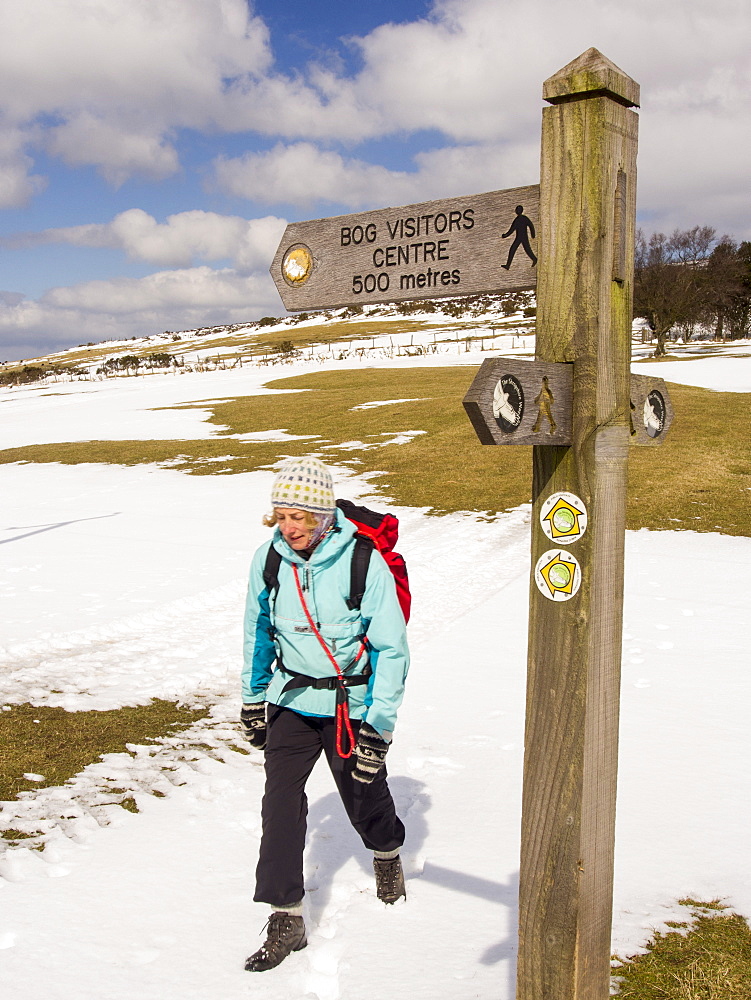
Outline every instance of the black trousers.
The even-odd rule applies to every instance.
[[[351,776],[357,760],[354,754],[346,760],[339,757],[336,750],[336,724],[334,719],[304,716],[284,708],[269,706],[268,736],[265,757],[266,782],[262,806],[262,837],[256,875],[255,901],[281,907],[298,903],[303,897],[303,854],[306,832],[307,804],[305,784],[322,750],[326,757],[348,817],[367,849],[385,852],[397,849],[404,843],[404,827],[396,812],[383,767],[371,784],[360,783]],[[352,719],[356,739],[360,723]]]

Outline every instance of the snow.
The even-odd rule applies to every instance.
[[[360,404],[350,408],[351,412],[362,410],[408,402],[419,401],[419,398],[405,398],[403,399],[381,400],[370,401],[366,403]]]
[[[5,418],[0,425],[0,449],[58,442],[101,440],[203,439],[217,436],[223,428],[206,422],[211,410],[199,404],[233,397],[251,392],[258,395],[286,390],[266,390],[260,383],[279,376],[266,371],[259,377],[259,369],[237,369],[204,373],[192,372],[181,376],[161,374],[93,381],[77,381],[0,390],[0,413]],[[172,409],[186,405],[187,409]]]
[[[150,466],[16,464],[0,467],[0,593],[3,601],[0,700],[79,709],[116,707],[160,697],[212,705],[211,716],[178,736],[102,758],[62,788],[37,788],[2,809],[2,826],[45,831],[37,850],[15,845],[0,860],[0,960],[7,993],[49,1000],[238,999],[253,991],[266,1000],[359,1000],[383,994],[396,1000],[513,998],[529,573],[529,509],[526,505],[492,521],[471,513],[427,518],[422,510],[396,507],[414,596],[410,637],[414,660],[389,765],[392,788],[409,833],[404,852],[408,900],[388,908],[376,901],[369,858],[347,822],[323,763],[309,783],[309,841],[306,857],[308,948],[259,978],[243,971],[243,959],[260,945],[267,908],[252,902],[263,780],[261,755],[236,753],[241,615],[248,561],[268,531],[261,525],[273,472],[200,478]],[[751,775],[746,745],[751,683],[747,668],[747,584],[751,539],[708,534],[637,531],[627,533],[620,756],[613,951],[630,954],[677,912],[677,897],[721,898],[751,915],[751,884],[745,849],[751,806],[744,792]],[[205,422],[207,401],[260,391],[279,372],[249,367],[239,370],[78,383],[0,391],[0,446],[99,437],[208,437],[217,431]],[[636,371],[719,390],[751,392],[747,346],[725,356],[634,365]],[[366,501],[372,493],[366,479],[335,469],[339,494]],[[479,364],[485,354],[458,353],[398,360],[402,364]],[[130,791],[141,810],[135,815],[114,804],[113,786]],[[319,362],[294,362],[283,375],[319,369]]]
[[[737,356],[731,357],[721,355],[705,357],[687,354],[679,360],[665,360],[658,363],[632,363],[632,373],[662,378],[666,381],[726,392],[751,392],[751,350],[747,344],[736,348]]]

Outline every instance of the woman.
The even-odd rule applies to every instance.
[[[391,572],[377,550],[371,553],[365,591],[358,611],[348,607],[356,526],[336,507],[331,474],[316,458],[288,459],[274,480],[271,498],[273,513],[263,521],[275,529],[273,539],[257,549],[251,568],[245,615],[242,726],[251,745],[265,751],[266,783],[262,806],[262,833],[254,899],[271,905],[266,943],[245,962],[247,971],[266,971],[307,944],[302,912],[303,866],[307,805],[304,785],[322,751],[325,755],[348,817],[368,849],[373,851],[377,896],[388,904],[406,895],[399,852],[404,840],[404,827],[396,812],[386,778],[385,757],[391,740],[409,662],[405,625]],[[266,571],[272,545],[281,558],[274,579]]]

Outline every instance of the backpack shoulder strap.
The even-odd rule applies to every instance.
[[[364,595],[369,564],[374,545],[370,539],[361,535],[356,535],[352,556],[350,574],[350,595],[346,602],[348,607],[352,610],[359,610]],[[268,550],[263,571],[263,579],[270,596],[275,598],[279,588],[278,574],[282,558],[272,543]]]
[[[359,610],[365,591],[367,574],[374,543],[369,538],[358,534],[355,538],[355,543],[352,556],[350,579],[350,595],[346,603],[351,610]]]
[[[269,546],[263,572],[263,578],[269,594],[275,598],[277,592],[279,588],[279,582],[278,575],[282,557],[273,544]]]

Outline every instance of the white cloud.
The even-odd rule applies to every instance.
[[[310,154],[305,142],[348,143],[433,129],[466,151],[468,172],[484,188],[502,187],[538,142],[542,81],[593,44],[640,82],[652,145],[642,144],[640,179],[642,196],[654,203],[666,185],[662,163],[671,161],[675,135],[709,145],[696,133],[700,114],[725,121],[727,128],[708,127],[710,141],[734,134],[734,140],[715,149],[697,205],[719,206],[729,185],[737,211],[741,194],[734,179],[751,168],[745,109],[751,84],[751,66],[747,55],[751,8],[738,0],[662,0],[571,0],[435,0],[429,16],[412,23],[385,24],[351,43],[359,47],[363,66],[353,75],[314,64],[285,75],[273,63],[273,38],[242,0],[26,0],[5,5],[0,43],[0,113],[9,128],[19,130],[71,165],[94,164],[116,185],[135,173],[161,179],[178,170],[177,141],[183,128],[208,132],[253,132],[288,142],[291,152],[220,163],[224,188],[301,204],[332,194],[341,182],[341,204],[356,205],[367,200],[367,190],[388,191],[386,202],[414,199],[414,181],[424,182],[432,195],[452,180],[449,151],[432,156],[432,174],[421,158],[414,176],[371,165],[353,154]],[[36,189],[26,146],[0,160],[0,204],[19,205]],[[683,167],[676,179],[676,213],[687,212],[697,203]],[[295,160],[315,163],[321,177],[301,177],[294,167]],[[470,151],[496,149],[481,167]],[[273,161],[290,169],[281,177],[269,176]],[[500,159],[505,175],[494,179],[491,168]],[[740,226],[750,225],[746,207]]]
[[[31,159],[25,155],[7,159],[0,159],[0,209],[9,208],[17,208],[25,206],[35,194],[39,193],[44,187],[46,182],[41,176],[30,174]]]
[[[40,302],[49,307],[113,314],[127,314],[171,307],[210,309],[220,304],[224,307],[242,306],[246,308],[253,291],[257,288],[259,279],[254,276],[241,276],[231,269],[215,270],[205,266],[196,268],[157,272],[140,279],[126,278],[90,281],[73,286],[53,289],[45,293]]]
[[[720,0],[708,7],[704,0],[666,0],[656,7],[652,0],[579,0],[566,4],[549,0],[435,0],[430,17],[412,23],[380,25],[365,37],[352,40],[361,50],[363,69],[352,77],[339,76],[328,68],[309,66],[303,78],[289,79],[277,75],[242,84],[228,96],[235,115],[249,128],[286,138],[353,140],[434,128],[453,140],[468,143],[523,139],[539,127],[542,82],[593,44],[642,84],[652,103],[672,112],[686,105],[718,101],[730,109],[749,89],[747,46],[751,15],[747,5],[734,0]]]
[[[316,202],[334,203],[356,209],[402,204],[537,182],[539,171],[539,140],[525,145],[483,144],[449,147],[418,154],[415,158],[416,169],[412,172],[396,171],[331,151],[323,151],[312,143],[279,144],[270,151],[231,159],[221,158],[214,163],[217,186],[229,194],[271,204],[283,201],[307,207]]]
[[[9,126],[3,127],[0,119],[0,209],[24,207],[35,194],[45,187],[45,179],[32,173],[33,163],[31,157],[24,152],[24,148],[30,140],[30,135],[22,130]]]
[[[737,124],[732,118],[705,110],[666,118],[653,118],[646,111],[641,121],[638,207],[647,229],[667,231],[696,224],[713,226],[720,234],[727,233],[738,239],[751,239],[751,216],[748,196],[750,157],[743,147],[748,144],[739,140]]]
[[[216,270],[200,267],[182,270],[157,272],[144,278],[86,282],[74,286],[52,289],[37,300],[14,301],[13,297],[0,297],[0,360],[11,360],[32,357],[73,344],[156,334],[166,329],[185,330],[210,325],[249,322],[262,313],[279,314],[283,311],[269,275],[241,275],[232,269]]]
[[[31,160],[37,147],[73,166],[94,165],[115,185],[136,173],[157,180],[179,171],[178,151],[187,129],[207,135],[245,130],[280,140],[267,152],[214,160],[215,181],[224,192],[267,204],[340,205],[352,210],[532,183],[537,179],[542,81],[593,44],[642,85],[638,207],[654,229],[707,223],[738,238],[751,238],[751,215],[747,191],[751,152],[746,119],[751,70],[747,54],[751,6],[738,0],[570,0],[435,0],[428,16],[413,23],[383,25],[352,43],[360,48],[361,68],[349,75],[341,69],[309,64],[285,76],[273,62],[273,39],[245,0],[17,0],[4,4],[0,55],[0,207],[22,206],[43,184]],[[48,230],[15,245],[62,241],[78,246],[111,247],[163,269],[146,279],[91,283],[51,291],[37,301],[0,299],[0,331],[82,340],[223,321],[234,311],[245,318],[281,309],[265,269],[284,223],[276,217],[249,220],[196,210],[171,216],[162,223],[135,207],[102,224]],[[412,169],[393,169],[370,161],[356,146],[363,141],[429,131],[433,148],[415,154]],[[226,262],[234,270],[216,271],[195,265]]]
[[[67,164],[74,167],[96,164],[105,178],[117,188],[135,173],[156,180],[161,180],[177,172],[179,165],[178,156],[174,147],[157,134],[149,134],[143,129],[139,131],[129,131],[116,122],[104,120],[85,112],[77,115],[64,124],[52,129],[49,133],[45,144],[48,152],[59,157]]]
[[[216,180],[221,189],[236,196],[269,203],[285,201],[306,206],[318,201],[335,202],[355,207],[381,201],[387,190],[392,198],[402,197],[414,190],[414,179],[411,175],[394,171],[356,159],[346,159],[336,152],[322,150],[308,142],[285,146],[280,144],[268,152],[230,159],[220,158],[215,163]]]
[[[171,215],[162,224],[141,209],[131,209],[116,216],[111,222],[52,229],[38,233],[22,234],[4,242],[11,247],[32,247],[56,242],[78,247],[122,249],[130,258],[169,268],[141,278],[115,278],[53,288],[35,300],[13,293],[0,293],[0,359],[31,357],[77,343],[155,334],[167,329],[182,330],[217,324],[249,322],[263,314],[279,315],[285,313],[267,269],[286,225],[285,220],[272,216],[252,220],[197,210]],[[190,266],[196,261],[231,261],[233,267]]]
[[[3,242],[14,247],[61,243],[82,247],[120,249],[132,259],[169,267],[186,267],[198,262],[230,261],[236,268],[245,272],[268,267],[286,225],[285,220],[272,216],[250,220],[237,216],[226,216],[200,210],[187,211],[170,216],[162,224],[144,210],[134,208],[121,213],[107,224],[89,224],[45,230],[39,233],[22,234]]]
[[[0,112],[9,124],[26,125],[42,117],[56,121],[49,143],[50,152],[61,155],[71,164],[95,164],[118,183],[135,171],[157,178],[176,169],[177,159],[167,140],[174,129],[183,127],[204,128],[221,120],[229,82],[239,77],[250,82],[265,75],[271,63],[267,29],[261,20],[251,16],[245,0],[57,0],[25,0],[4,5],[0,49]]]
[[[746,110],[751,83],[747,44],[751,29],[751,7],[736,0],[719,0],[708,7],[703,0],[668,0],[656,7],[651,0],[582,0],[564,5],[555,0],[437,0],[430,17],[410,24],[385,24],[359,40],[364,68],[352,78],[340,77],[330,70],[310,67],[303,81],[265,81],[246,95],[246,102],[263,92],[263,105],[251,113],[236,96],[238,121],[246,114],[258,130],[291,138],[351,142],[366,138],[434,128],[455,144],[416,156],[414,172],[388,170],[352,155],[320,150],[306,141],[278,145],[266,153],[221,160],[215,164],[218,183],[226,191],[256,200],[310,206],[317,198],[355,209],[535,182],[538,174],[542,82],[593,44],[642,85],[642,137],[639,161],[639,208],[656,226],[711,224],[745,239],[751,236],[751,217],[746,190],[751,161]]]

